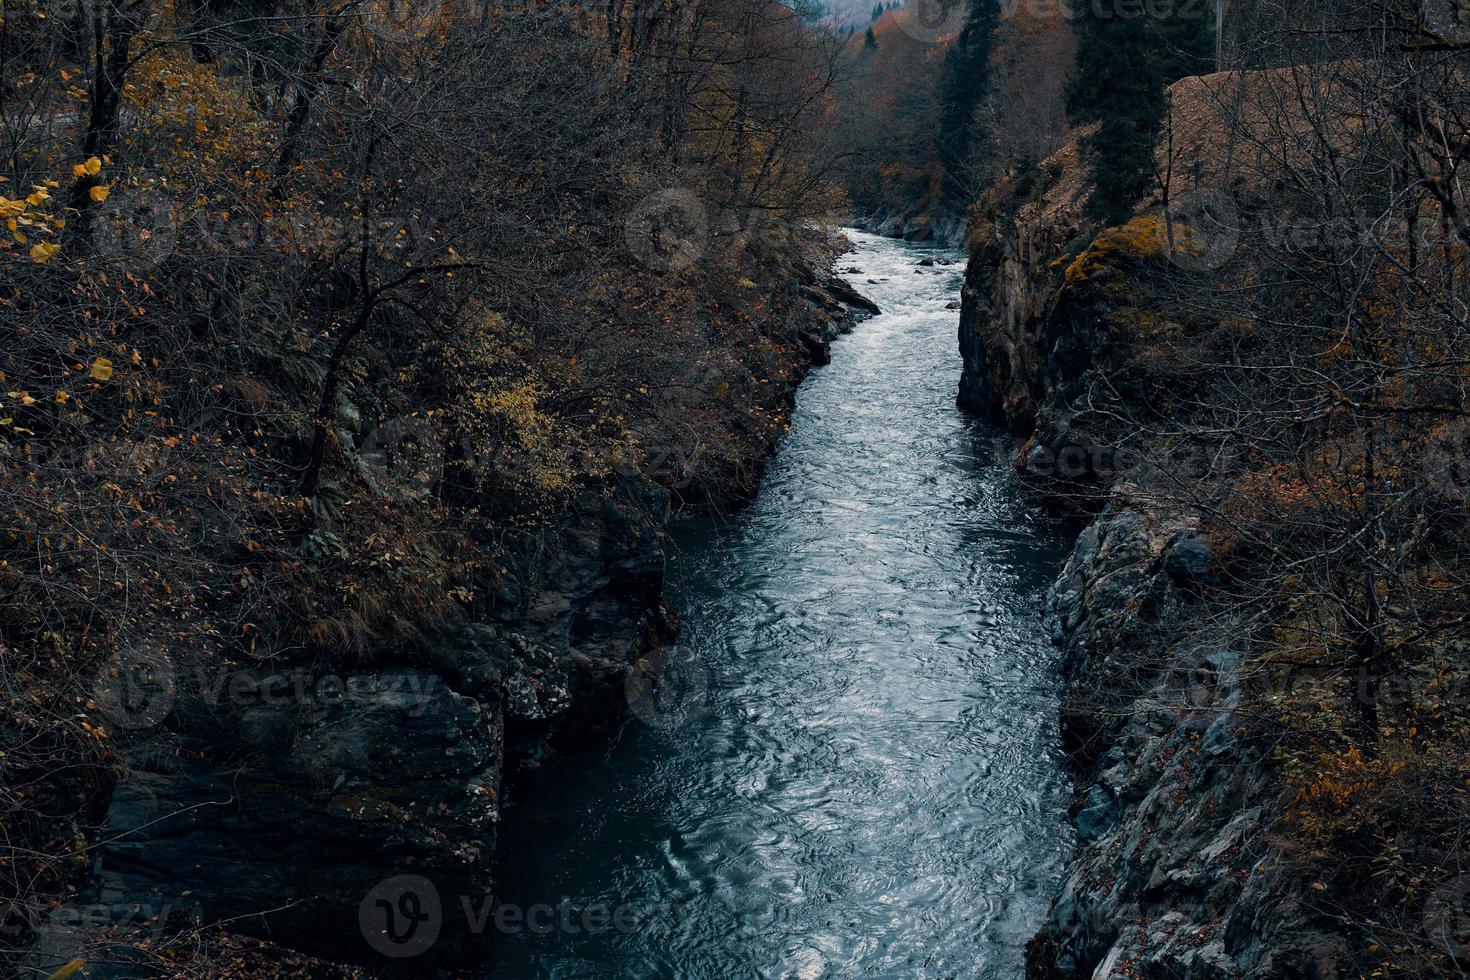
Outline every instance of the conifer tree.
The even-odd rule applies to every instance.
[[[988,93],[995,31],[1001,12],[999,0],[970,0],[970,10],[966,22],[954,44],[946,54],[941,96],[940,160],[943,168],[942,203],[950,211],[963,211],[969,203],[975,170],[985,137],[975,115]]]
[[[1181,78],[1210,71],[1214,55],[1214,22],[1203,5],[1194,16],[1186,16],[1184,7],[1155,11],[1146,4],[1128,17],[1090,3],[1078,3],[1074,9],[1079,37],[1078,63],[1069,88],[1068,109],[1076,123],[1098,123],[1097,131],[1083,141],[1082,149],[1094,189],[1088,205],[1089,216],[1113,224],[1126,222],[1153,179],[1155,146],[1168,111],[1167,87]]]

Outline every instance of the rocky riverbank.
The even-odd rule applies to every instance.
[[[912,214],[875,214],[863,216],[857,221],[857,227],[872,234],[912,242],[931,243],[948,247],[958,247],[964,242],[965,227],[963,219],[937,214],[930,210]]]
[[[1062,654],[1064,741],[1076,767],[1078,850],[1068,879],[1029,950],[1029,975],[1037,978],[1334,977],[1344,942],[1301,869],[1288,862],[1276,838],[1292,799],[1256,722],[1257,687],[1247,635],[1210,603],[1208,586],[1220,576],[1220,559],[1196,512],[1173,503],[1157,462],[1165,447],[1135,440],[1115,427],[1114,405],[1150,396],[1149,332],[1181,329],[1140,299],[1168,274],[1157,219],[1142,218],[1122,230],[1090,227],[1082,216],[1084,184],[1074,142],[1032,172],[1002,181],[982,201],[969,230],[970,258],[959,339],[965,363],[959,402],[1009,426],[1020,438],[1016,467],[1050,505],[1086,526],[1047,603],[1047,623]]]
[[[289,959],[278,946],[348,963],[389,963],[397,949],[365,926],[374,894],[392,904],[402,898],[391,882],[403,875],[429,880],[445,903],[494,895],[497,835],[507,793],[519,772],[606,739],[629,716],[625,687],[630,669],[644,654],[673,642],[678,627],[663,602],[665,531],[679,501],[706,508],[732,507],[747,497],[776,436],[752,437],[748,457],[732,461],[740,478],[717,472],[681,494],[628,467],[582,492],[547,530],[505,541],[503,566],[476,621],[421,649],[398,655],[322,657],[284,651],[258,661],[211,662],[205,668],[163,651],[98,692],[122,728],[120,777],[99,836],[89,886],[41,927],[29,965],[43,975],[78,956],[91,964],[145,962],[181,934],[246,964]],[[812,366],[827,363],[829,343],[876,307],[827,271],[840,246],[813,247],[788,270],[801,297],[797,317],[773,326],[773,344],[790,353],[781,384],[764,393],[770,416],[789,415],[797,386]],[[472,917],[449,915],[414,964],[470,962],[485,949]],[[269,941],[244,958],[219,929]]]

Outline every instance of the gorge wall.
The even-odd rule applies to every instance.
[[[487,930],[468,915],[451,914],[419,945],[400,946],[369,931],[362,913],[378,898],[397,908],[414,881],[428,881],[437,900],[456,913],[462,900],[477,908],[495,895],[497,831],[518,775],[605,742],[630,718],[627,678],[641,658],[675,641],[679,626],[663,602],[666,529],[677,507],[730,508],[745,500],[776,437],[751,440],[749,453],[675,492],[632,467],[580,492],[547,532],[511,542],[491,598],[478,619],[426,646],[372,659],[350,653],[194,664],[167,652],[102,686],[98,697],[120,731],[125,757],[106,811],[88,887],[42,925],[27,966],[46,975],[80,955],[88,964],[154,962],[171,935],[197,935],[218,969],[225,960],[262,973],[286,972],[287,949],[305,951],[329,962],[291,959],[293,966],[334,976],[330,962],[386,965],[410,953],[415,967],[470,963],[487,951]],[[798,384],[812,367],[826,363],[829,343],[876,307],[826,270],[836,252],[836,243],[811,249],[779,272],[799,294],[795,319],[769,325],[790,358],[781,385],[767,386],[765,411],[774,419],[790,414]],[[673,447],[687,459],[694,447]]]
[[[1149,335],[1179,328],[1145,300],[1171,275],[1162,223],[1154,212],[1120,229],[1093,228],[1081,217],[1086,185],[1074,141],[1029,173],[1009,176],[990,190],[973,214],[959,343],[965,360],[960,405],[1005,423],[1021,439],[1015,466],[1050,505],[1087,525],[1047,602],[1046,622],[1061,653],[1063,738],[1076,767],[1078,849],[1070,875],[1029,950],[1030,977],[1336,977],[1341,942],[1308,880],[1285,859],[1274,838],[1290,801],[1272,762],[1270,744],[1257,736],[1248,648],[1209,604],[1204,587],[1220,574],[1213,543],[1199,528],[1199,515],[1172,503],[1151,475],[1150,445],[1114,428],[1113,404],[1150,397]]]

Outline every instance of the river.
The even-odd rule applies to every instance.
[[[671,558],[669,591],[685,627],[674,669],[693,684],[679,711],[631,723],[607,754],[574,762],[527,786],[501,833],[501,900],[519,907],[555,906],[535,928],[502,928],[494,977],[718,979],[752,977],[1016,978],[1022,974],[1023,945],[1041,921],[1072,846],[1065,814],[1070,798],[1056,724],[1055,654],[1043,636],[1038,609],[1068,543],[1037,525],[1019,498],[1002,436],[953,407],[960,366],[955,337],[962,255],[851,232],[856,249],[838,263],[850,281],[885,310],[834,345],[832,362],[804,383],[791,429],[753,506],[725,522],[682,530]]]

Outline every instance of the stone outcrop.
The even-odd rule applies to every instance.
[[[1252,737],[1242,667],[1245,656],[1228,630],[1213,631],[1204,640],[1186,626],[1206,612],[1197,604],[1197,586],[1212,572],[1209,553],[1186,513],[1170,512],[1131,495],[1136,488],[1122,486],[1105,512],[1084,533],[1048,600],[1047,623],[1063,654],[1063,729],[1081,775],[1074,812],[1078,836],[1075,862],[1045,925],[1029,946],[1029,975],[1040,978],[1315,978],[1335,976],[1336,939],[1315,926],[1304,882],[1284,862],[1271,834],[1285,802],[1269,761],[1269,743]]]
[[[911,242],[956,246],[964,240],[964,221],[960,218],[938,214],[934,209],[906,215],[890,214],[864,216],[859,219],[858,226],[870,233]]]
[[[662,605],[664,528],[669,516],[668,493],[628,473],[603,492],[587,492],[558,530],[521,550],[497,595],[493,621],[473,624],[411,656],[374,664],[275,661],[213,667],[206,673],[175,663],[176,683],[156,729],[136,736],[102,836],[98,906],[117,909],[141,900],[189,909],[203,922],[231,921],[231,928],[330,957],[358,961],[374,958],[361,929],[360,905],[381,881],[403,874],[431,880],[442,901],[457,908],[458,896],[479,902],[493,893],[496,839],[506,780],[520,766],[539,764],[561,750],[602,737],[625,717],[624,677],[643,652],[673,640],[673,623]],[[478,945],[471,919],[445,914],[438,939],[420,961],[465,961]]]
[[[1085,184],[1074,141],[1031,173],[1011,176],[990,190],[972,219],[959,344],[965,361],[959,403],[1011,427],[1021,441],[1015,462],[1047,499],[1088,523],[1047,602],[1047,623],[1061,652],[1063,735],[1076,769],[1078,850],[1064,886],[1028,951],[1028,975],[1039,978],[1335,977],[1342,941],[1313,916],[1310,887],[1272,840],[1287,805],[1266,744],[1251,728],[1248,648],[1203,598],[1219,570],[1198,518],[1140,484],[1116,451],[1118,433],[1108,431],[1113,406],[1144,403],[1158,392],[1147,354],[1151,331],[1184,330],[1149,300],[1151,285],[1171,275],[1164,223],[1149,214],[1120,229],[1090,228],[1081,215]]]
[[[43,926],[30,966],[44,976],[84,950],[90,963],[135,961],[135,939],[191,925],[225,923],[229,930],[342,962],[385,963],[366,916],[381,884],[406,875],[429,881],[444,910],[435,940],[412,961],[416,968],[469,963],[485,951],[484,930],[460,911],[462,899],[478,908],[494,891],[497,829],[517,773],[608,737],[628,716],[625,680],[640,656],[674,641],[677,625],[663,603],[665,540],[673,506],[670,490],[629,469],[582,493],[551,530],[509,544],[502,575],[477,590],[491,597],[477,621],[414,651],[323,659],[285,653],[253,662],[195,664],[178,655],[122,667],[117,703],[126,772],[114,792],[99,846],[92,890]],[[788,402],[810,366],[826,362],[829,342],[875,307],[843,282],[803,260],[797,274],[807,316],[797,325],[788,388],[771,396]]]
[[[1042,331],[1048,322],[1062,281],[1064,259],[1083,232],[1081,213],[1083,193],[1075,141],[1041,166],[1035,176],[1004,181],[989,191],[976,210],[966,239],[970,256],[962,298],[959,343],[963,361],[959,405],[1023,430],[1034,424],[1042,395],[1041,380],[1046,366]],[[1037,181],[1051,181],[1038,195]]]

